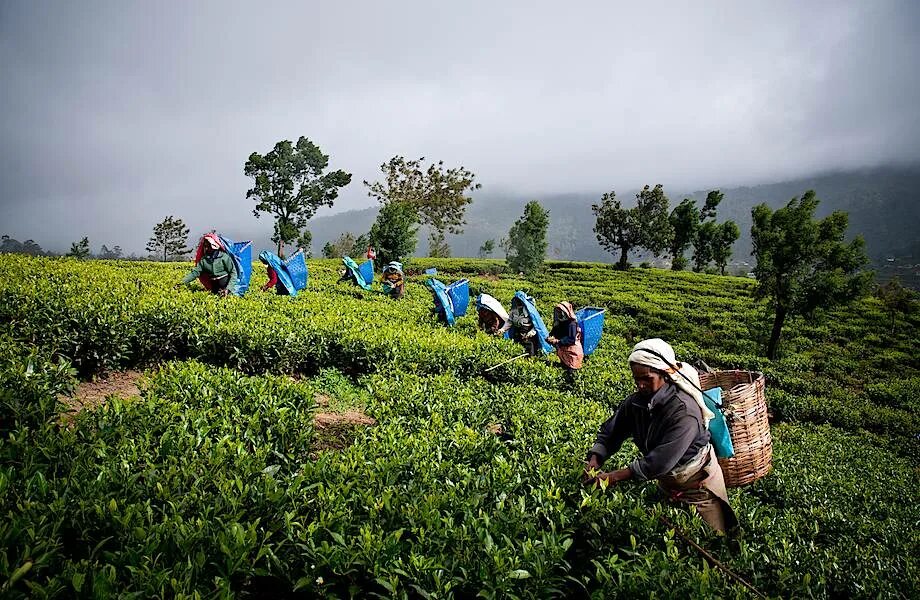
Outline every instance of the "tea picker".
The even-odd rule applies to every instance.
[[[536,356],[551,352],[553,348],[547,341],[549,333],[536,308],[533,297],[529,296],[522,291],[517,291],[512,299],[509,316],[511,323],[510,333],[511,339],[521,344],[529,356]]]
[[[508,313],[497,299],[488,294],[482,293],[477,296],[476,303],[478,315],[478,322],[480,329],[491,335],[500,336],[510,340],[511,319]]]
[[[384,266],[382,273],[382,279],[383,293],[388,296],[394,299],[398,299],[402,298],[405,292],[405,283],[402,263],[398,261],[393,261]]]
[[[299,250],[286,261],[269,251],[263,251],[259,256],[260,261],[267,266],[268,282],[262,287],[262,291],[266,291],[272,287],[274,287],[278,295],[296,296],[298,292],[307,286],[308,272],[303,251]]]
[[[214,294],[242,296],[248,290],[252,264],[251,253],[251,241],[236,242],[212,232],[204,235],[199,242],[196,253],[195,266],[176,287],[187,284],[197,278],[206,289]]]
[[[344,269],[338,282],[350,281],[355,285],[370,292],[374,277],[374,267],[373,260],[367,260],[359,266],[354,260],[347,256],[342,259]]]
[[[704,400],[698,372],[691,366],[677,361],[672,347],[661,339],[654,338],[636,344],[628,359],[637,391],[627,397],[612,416],[600,426],[594,446],[588,451],[585,482],[613,484],[630,479],[642,481],[655,480],[672,501],[695,507],[699,515],[715,530],[723,533],[735,530],[738,522],[728,500],[725,480],[713,446],[709,423],[716,416]],[[617,452],[626,438],[632,438],[642,455],[627,466],[608,472],[596,473],[606,459]]]

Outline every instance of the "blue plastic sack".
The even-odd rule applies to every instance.
[[[435,303],[435,308],[440,316],[442,314],[444,319],[449,326],[454,325],[454,311],[453,306],[447,291],[447,287],[439,280],[431,278],[425,282],[433,294],[433,299]]]
[[[294,254],[284,263],[296,291],[304,290],[307,286],[308,278],[308,270],[306,265],[304,252],[299,250]]]
[[[259,258],[274,270],[279,283],[282,285],[290,296],[296,296],[297,292],[287,270],[285,265],[277,255],[269,251],[264,251],[260,253]]]
[[[365,282],[369,285],[373,282],[374,278],[374,265],[373,260],[368,259],[363,263],[359,267],[359,271],[363,278]]]
[[[590,356],[595,350],[598,345],[602,335],[605,309],[597,307],[584,307],[576,311],[576,319],[582,332],[582,343],[585,356]]]
[[[461,279],[449,285],[446,290],[451,302],[453,308],[454,318],[462,316],[466,314],[467,309],[469,302],[469,283],[468,279]]]
[[[230,291],[235,295],[242,296],[248,290],[250,282],[252,266],[252,256],[251,241],[241,242],[234,242],[228,238],[219,235],[218,237],[223,245],[230,253],[236,267],[238,269],[239,275],[235,288]]]
[[[730,458],[734,456],[734,450],[727,423],[724,415],[721,410],[722,400],[722,387],[716,387],[703,392],[703,399],[710,411],[714,413],[714,417],[709,423],[709,427],[711,438],[711,442],[718,458]]]

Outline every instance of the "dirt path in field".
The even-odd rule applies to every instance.
[[[88,382],[81,382],[77,387],[73,396],[62,396],[61,399],[67,407],[67,413],[76,413],[82,410],[95,408],[102,404],[106,397],[110,395],[116,395],[123,398],[140,397],[140,390],[137,384],[142,372],[130,370],[121,372],[112,372],[106,378]]]

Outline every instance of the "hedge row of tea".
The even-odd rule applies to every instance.
[[[171,290],[182,267],[0,258],[0,309],[5,325],[0,344],[0,586],[12,597],[257,595],[444,597],[651,596],[744,596],[745,589],[708,564],[657,518],[664,515],[755,587],[774,596],[916,596],[919,592],[916,423],[918,369],[911,350],[918,324],[906,323],[892,336],[871,301],[818,327],[796,322],[787,333],[784,359],[771,363],[756,356],[761,317],[745,280],[647,271],[616,273],[600,265],[552,265],[545,279],[533,283],[489,274],[495,263],[438,261],[439,271],[473,273],[472,288],[491,292],[507,303],[515,289],[530,289],[545,310],[562,298],[609,308],[604,341],[568,391],[554,361],[517,361],[484,375],[484,368],[517,354],[517,347],[477,333],[471,316],[449,331],[434,323],[427,291],[413,284],[401,303],[335,284],[335,262],[311,263],[311,290],[294,300],[260,293],[221,301],[202,292]],[[674,341],[679,353],[718,367],[759,368],[769,373],[775,424],[775,473],[730,495],[745,528],[742,539],[730,543],[711,535],[698,517],[657,504],[654,486],[633,484],[604,492],[579,487],[581,461],[595,429],[631,386],[623,360],[632,340],[654,335]],[[142,400],[111,401],[61,427],[56,400],[82,376],[108,369],[153,364]],[[317,451],[312,417],[317,394],[351,398],[379,423],[354,431],[355,443],[342,451]],[[629,445],[615,458],[625,462],[636,450]]]

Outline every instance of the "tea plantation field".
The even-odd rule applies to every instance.
[[[532,292],[546,317],[557,300],[608,308],[603,342],[569,388],[554,356],[485,369],[520,353],[516,345],[478,333],[473,309],[450,330],[435,323],[422,276],[412,276],[401,302],[337,283],[337,261],[310,261],[310,288],[295,299],[258,292],[265,272],[257,267],[248,296],[221,300],[198,289],[173,290],[189,265],[35,259],[0,255],[0,597],[272,597],[534,598],[747,597],[754,594],[708,562],[658,516],[662,516],[767,597],[920,597],[920,363],[917,356],[920,322],[916,316],[892,322],[872,297],[828,315],[819,325],[793,319],[784,331],[780,358],[771,362],[760,355],[771,318],[750,297],[754,282],[745,279],[640,269],[616,273],[609,265],[554,262],[533,282],[504,274],[499,261],[417,259],[409,269],[438,268],[442,281],[469,276],[472,290],[491,293],[508,305],[516,289]],[[582,461],[598,427],[633,387],[625,360],[632,343],[649,336],[670,340],[682,360],[765,372],[773,421],[774,472],[750,486],[729,491],[744,532],[736,541],[716,537],[697,516],[659,503],[655,485],[629,482],[605,491],[581,488]],[[62,417],[63,404],[78,382],[128,368],[144,370],[140,398],[110,397],[98,407]],[[377,423],[337,430],[335,440],[314,420],[315,412],[362,411]],[[628,443],[612,461],[623,465],[637,450]]]

